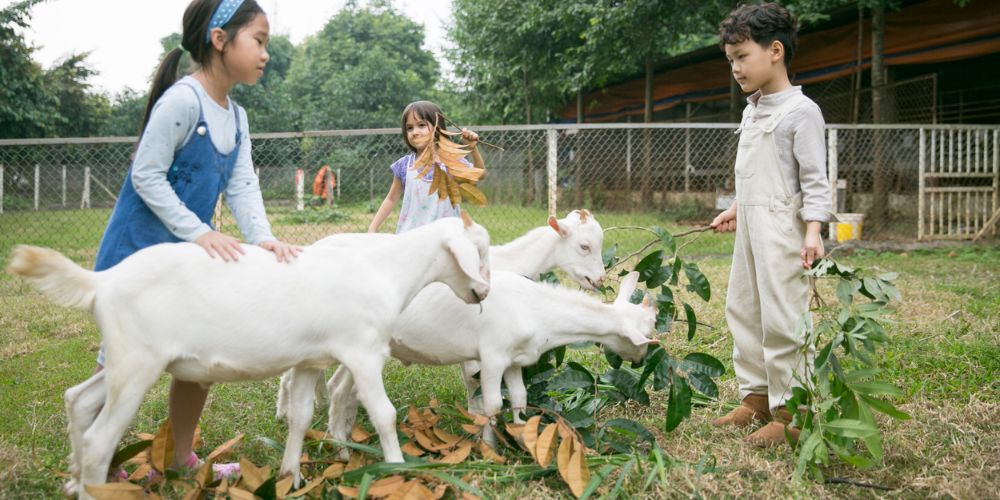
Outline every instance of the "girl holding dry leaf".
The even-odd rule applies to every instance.
[[[459,202],[463,196],[484,203],[485,199],[473,183],[483,176],[483,163],[476,146],[480,136],[474,132],[463,128],[460,134],[465,144],[456,144],[445,137],[459,134],[446,131],[444,114],[437,105],[429,101],[419,101],[409,104],[404,110],[402,116],[402,132],[404,140],[411,152],[392,164],[393,179],[388,193],[375,215],[367,232],[376,232],[402,197],[402,203],[396,233],[401,233],[441,218],[458,216],[460,211]],[[463,157],[470,152],[472,156],[472,164]]]

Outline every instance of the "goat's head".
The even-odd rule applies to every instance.
[[[558,220],[550,216],[548,220],[548,225],[559,234],[560,240],[556,246],[553,257],[556,266],[564,271],[584,288],[594,290],[604,281],[605,273],[602,252],[602,248],[604,236],[602,227],[588,210],[575,210],[567,215],[564,219]]]
[[[635,362],[639,362],[645,357],[648,345],[658,341],[649,337],[655,333],[656,315],[656,309],[648,294],[644,298],[641,304],[634,304],[630,302],[630,298],[636,289],[640,273],[633,271],[622,280],[618,294],[613,304],[621,319],[621,330],[618,336],[604,343],[624,359]]]
[[[445,267],[450,270],[443,274],[441,281],[451,288],[458,297],[467,303],[478,303],[485,299],[490,290],[490,271],[488,254],[489,248],[489,234],[481,225],[477,224],[463,210],[460,223],[448,221],[450,229],[444,243],[450,263]]]

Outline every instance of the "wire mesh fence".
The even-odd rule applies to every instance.
[[[731,200],[737,137],[731,124],[590,124],[474,127],[484,139],[504,149],[481,148],[489,175],[479,184],[490,201],[487,207],[468,207],[475,218],[491,230],[495,241],[503,242],[543,223],[549,213],[562,215],[575,208],[614,213],[654,213],[679,222],[704,223]],[[305,244],[333,233],[365,231],[393,179],[389,165],[408,152],[397,128],[253,135],[253,156],[270,221],[278,238]],[[41,244],[64,250],[95,252],[126,173],[134,146],[134,138],[0,140],[0,249],[19,243]],[[864,212],[864,239],[917,239],[921,214],[920,164],[931,154],[943,155],[940,139],[956,129],[973,139],[949,150],[948,161],[961,163],[977,157],[976,184],[982,211],[991,214],[997,210],[997,127],[829,125],[827,129],[831,177],[836,188],[837,212]],[[224,209],[216,220],[224,231],[238,234],[232,218]],[[921,144],[921,131],[937,134],[933,147]],[[393,231],[398,210],[383,224],[382,231]],[[958,175],[948,185],[964,182]],[[329,174],[317,175],[325,165]]]

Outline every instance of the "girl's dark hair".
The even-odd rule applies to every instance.
[[[434,140],[438,139],[442,131],[447,131],[443,113],[438,105],[430,101],[417,101],[407,105],[402,114],[402,135],[405,143],[410,150],[416,153],[416,148],[411,145],[407,138],[407,131],[406,124],[407,118],[411,113],[416,115],[420,119],[432,124],[438,124],[434,136]]]
[[[795,17],[787,10],[776,3],[764,3],[759,5],[742,5],[731,12],[727,18],[720,23],[719,31],[720,39],[720,46],[724,48],[725,44],[738,44],[750,39],[766,49],[775,40],[781,43],[784,48],[784,65],[789,68],[797,46],[797,23]]]
[[[213,14],[222,0],[193,0],[186,9],[183,16],[182,48],[171,49],[161,62],[153,79],[145,111],[139,132],[141,138],[156,102],[170,86],[174,84],[178,78],[179,63],[185,49],[190,55],[192,61],[202,66],[208,65],[213,55],[213,47],[210,42],[206,42],[207,29]],[[265,13],[255,0],[245,0],[232,17],[222,28],[226,33],[226,44],[233,40],[241,29],[252,21],[258,15]]]

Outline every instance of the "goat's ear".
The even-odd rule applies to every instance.
[[[469,214],[465,210],[461,210],[461,218],[466,229],[470,228],[474,223],[474,222]]]
[[[590,213],[588,210],[584,209],[580,209],[578,210],[579,216],[579,222],[582,224],[586,222],[588,217],[592,215]]]
[[[639,273],[635,271],[631,271],[621,282],[618,294],[615,300],[615,304],[623,303],[627,303],[635,290],[638,283]]]
[[[550,215],[548,219],[548,225],[554,230],[561,236],[564,237],[568,235],[568,230],[561,224],[559,222],[555,217]]]
[[[478,250],[468,238],[462,237],[451,238],[447,245],[449,251],[452,255],[462,272],[475,282],[484,283],[486,278],[480,274],[480,262]]]
[[[656,344],[660,342],[656,339],[652,339],[644,336],[637,332],[631,331],[626,331],[624,335],[631,342],[636,346],[641,346],[651,344]]]
[[[651,309],[654,315],[657,313],[656,304],[653,300],[651,294],[647,292],[644,295],[643,302],[642,300],[641,306],[645,309]]]

